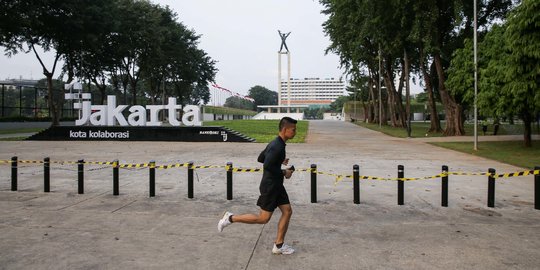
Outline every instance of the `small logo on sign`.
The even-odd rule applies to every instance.
[[[228,135],[226,131],[221,131],[221,135],[223,136],[223,141],[227,141],[227,137]]]

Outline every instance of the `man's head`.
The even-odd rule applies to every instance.
[[[293,138],[296,134],[296,126],[297,120],[293,119],[289,117],[284,117],[280,120],[279,127],[279,134],[281,138],[285,141],[286,141]]]

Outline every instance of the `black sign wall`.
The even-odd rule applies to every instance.
[[[254,142],[255,140],[237,132],[223,127],[214,127],[210,126],[198,127],[142,127],[120,126],[101,127],[93,126],[56,126],[47,129],[26,139],[29,140],[73,141],[178,141],[201,142]]]

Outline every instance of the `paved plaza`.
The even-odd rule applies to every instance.
[[[10,191],[10,167],[0,163],[0,269],[537,269],[540,264],[540,210],[534,210],[534,180],[532,176],[498,179],[496,187],[495,208],[487,208],[487,176],[449,176],[449,207],[441,207],[441,179],[433,179],[405,182],[405,205],[397,205],[397,185],[395,181],[362,180],[360,186],[360,204],[353,204],[352,181],[349,177],[336,182],[336,178],[327,174],[350,175],[354,164],[359,164],[361,176],[397,177],[397,165],[405,165],[405,177],[422,177],[440,174],[442,165],[448,165],[451,172],[480,173],[494,167],[498,173],[522,171],[526,169],[433,146],[420,139],[395,138],[345,122],[331,121],[311,121],[306,144],[288,144],[287,151],[290,162],[298,169],[317,164],[319,171],[327,173],[318,177],[318,203],[310,203],[310,173],[297,171],[285,184],[292,202],[293,214],[286,241],[298,251],[290,256],[270,254],[280,212],[266,225],[234,224],[219,233],[215,225],[225,209],[237,213],[256,212],[260,172],[234,174],[233,200],[226,200],[226,174],[223,168],[196,169],[195,174],[194,199],[187,199],[187,169],[183,167],[156,170],[156,197],[148,197],[149,168],[120,169],[120,196],[112,196],[112,167],[105,165],[85,165],[85,194],[77,194],[77,166],[72,164],[51,164],[51,193],[43,193],[43,164],[19,164],[18,191]],[[266,144],[256,143],[120,142],[0,141],[0,161],[16,156],[21,160],[41,160],[48,156],[53,161],[110,161],[117,159],[124,164],[146,163],[154,159],[158,165],[180,164],[191,160],[196,165],[223,165],[232,161],[235,167],[252,168],[261,167],[255,160]]]

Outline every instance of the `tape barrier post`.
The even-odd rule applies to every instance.
[[[232,200],[233,198],[233,163],[231,162],[227,162],[227,174],[226,172],[227,178],[227,188],[226,186],[227,192],[227,200]]]
[[[535,177],[535,209],[540,210],[540,174],[536,174]],[[540,170],[540,166],[535,166],[535,170]]]
[[[50,159],[51,158],[48,157],[44,158],[44,192],[50,192]]]
[[[149,197],[155,197],[155,161],[153,160],[152,159],[149,163]]]
[[[114,160],[113,163],[113,194],[114,196],[118,196],[119,194],[119,160]]]
[[[317,175],[316,171],[317,169],[317,165],[315,164],[311,164],[311,173],[310,171],[311,177],[311,203],[317,203]]]
[[[489,207],[493,208],[495,204],[495,178],[494,176],[496,172],[495,169],[491,168],[489,168],[488,173],[489,171],[488,182],[488,207]]]
[[[18,158],[17,156],[13,156],[11,160],[11,191],[17,191],[18,187],[17,171],[18,169]]]
[[[398,180],[398,205],[404,205],[404,181],[402,180]],[[404,178],[404,166],[402,165],[398,165],[398,178]]]
[[[448,207],[448,174],[447,176],[448,171],[448,167],[447,165],[443,165],[442,168],[442,173],[446,175],[442,176],[441,183],[442,181],[441,206],[444,207]]]
[[[355,164],[354,166],[353,164],[353,200],[354,204],[360,204],[360,189],[359,184],[360,186],[359,179],[359,165]]]
[[[80,159],[82,160],[78,160],[78,194],[84,194],[84,160]]]
[[[190,198],[190,199],[194,197],[193,184],[193,163],[191,160],[188,164],[188,198]]]

